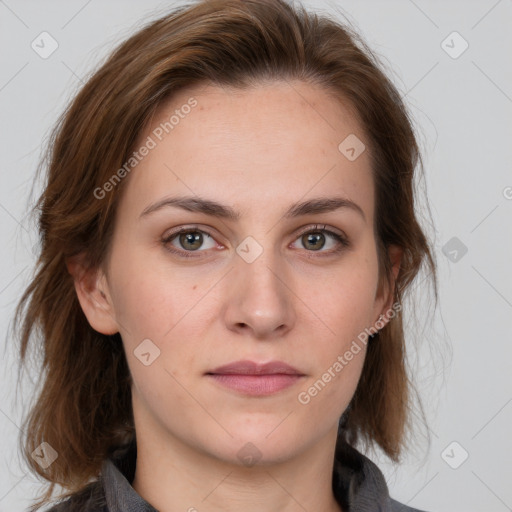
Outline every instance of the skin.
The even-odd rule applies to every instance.
[[[337,147],[351,133],[366,141],[363,130],[348,108],[318,87],[301,82],[272,82],[241,91],[209,86],[184,90],[160,107],[147,130],[138,137],[141,145],[155,128],[193,95],[199,104],[130,172],[120,201],[110,253],[103,269],[85,272],[78,262],[69,262],[80,304],[92,327],[105,335],[120,332],[133,380],[132,395],[138,450],[134,489],[160,511],[184,510],[213,511],[340,511],[330,486],[338,421],[353,396],[362,370],[366,346],[306,406],[298,401],[298,394],[311,386],[350,346],[353,340],[391,307],[392,285],[379,290],[377,253],[374,229],[374,189],[368,150],[350,162]],[[306,375],[295,385],[267,397],[250,397],[222,387],[204,375],[208,370],[239,359],[286,361]],[[225,204],[240,212],[237,222],[167,206],[140,218],[142,210],[164,198],[181,194],[201,196]],[[347,198],[359,205],[365,217],[352,208],[288,219],[282,216],[292,203],[325,196]],[[195,252],[179,235],[165,245],[161,240],[175,228],[190,227],[209,233]],[[346,234],[350,245],[334,253],[339,242],[326,233],[315,248],[299,231],[304,228],[316,234],[315,225]],[[241,258],[235,249],[250,235],[264,250],[251,264]],[[145,338],[160,349],[160,355],[147,367],[133,353]],[[253,466],[244,465],[236,453],[250,441],[262,456]],[[394,274],[398,273],[400,250],[390,248]],[[199,257],[187,258],[172,254],[166,247],[191,253]]]

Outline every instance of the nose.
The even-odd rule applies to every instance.
[[[227,328],[242,334],[249,333],[254,338],[262,340],[271,340],[282,336],[292,328],[295,321],[294,299],[292,277],[285,264],[279,261],[273,254],[271,250],[266,250],[255,260],[249,263],[242,258],[237,256],[234,262],[234,267],[230,274],[224,314]]]

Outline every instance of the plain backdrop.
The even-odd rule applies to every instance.
[[[432,512],[482,511],[497,512],[512,510],[512,375],[512,279],[510,269],[512,258],[512,116],[512,4],[511,0],[449,1],[404,0],[390,1],[332,1],[308,0],[303,5],[349,21],[376,52],[407,103],[418,131],[425,164],[425,184],[430,204],[430,215],[421,199],[418,208],[426,230],[432,237],[439,270],[439,306],[428,321],[428,289],[421,283],[417,286],[420,319],[407,325],[411,354],[411,374],[415,377],[429,422],[430,444],[420,435],[416,451],[407,453],[401,465],[393,466],[379,451],[368,454],[385,473],[392,497],[409,505]],[[173,8],[179,2],[92,0],[42,1],[0,0],[0,127],[0,320],[4,344],[0,366],[0,512],[24,511],[41,486],[20,462],[16,444],[23,412],[14,395],[17,364],[16,345],[8,334],[15,306],[32,273],[37,235],[28,217],[29,195],[42,148],[52,126],[87,74],[119,43],[145,22]],[[46,31],[59,47],[45,59],[31,47]],[[31,387],[26,385],[23,395],[30,398]]]

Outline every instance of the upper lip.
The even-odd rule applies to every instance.
[[[206,373],[209,374],[231,374],[254,375],[290,374],[291,375],[303,375],[300,371],[285,362],[279,361],[271,361],[267,363],[259,363],[248,360],[239,360],[216,368]]]

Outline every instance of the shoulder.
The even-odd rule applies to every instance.
[[[391,508],[391,512],[427,512],[422,510],[421,510],[407,506],[391,498],[390,500]]]
[[[100,480],[89,483],[86,487],[58,503],[45,512],[108,512],[108,509],[101,480]]]
[[[334,462],[333,479],[333,490],[336,498],[343,508],[352,511],[356,510],[390,512],[426,512],[426,511],[413,508],[403,504],[391,498],[387,484],[383,473],[373,461],[354,447],[345,441],[341,440],[337,443]]]

